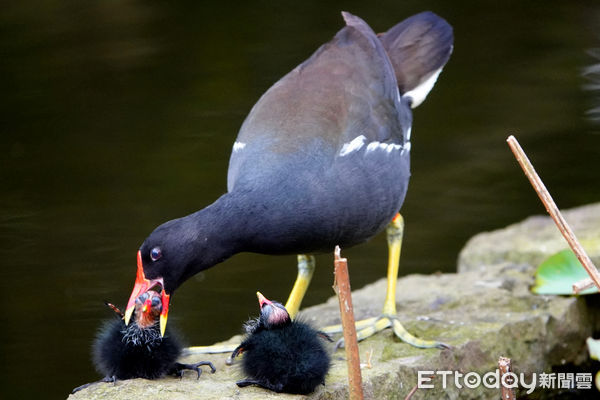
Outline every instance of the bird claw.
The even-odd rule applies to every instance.
[[[231,365],[233,364],[236,357],[240,354],[244,352],[244,347],[243,349],[242,345],[237,346],[233,351],[228,357],[226,361],[226,365]]]
[[[106,376],[102,379],[98,381],[88,383],[77,387],[73,389],[71,393],[73,394],[92,385],[99,383],[112,383],[116,386],[117,379],[115,375],[111,376]]]
[[[216,369],[213,364],[209,361],[202,361],[192,364],[187,364],[177,363],[175,364],[173,373],[179,376],[181,380],[184,374],[184,370],[192,370],[197,372],[197,379],[199,379],[202,373],[202,369],[200,367],[204,365],[208,365],[211,369],[211,373],[215,373]]]
[[[327,333],[322,331],[317,331],[317,335],[323,339],[326,340],[330,342],[334,342],[333,338]]]

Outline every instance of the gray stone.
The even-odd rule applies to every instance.
[[[458,272],[482,268],[487,268],[492,265],[508,261],[518,263],[523,263],[535,267],[548,257],[569,247],[566,241],[562,236],[555,224],[549,216],[532,216],[519,223],[495,231],[480,233],[469,240],[459,256],[458,267]],[[594,263],[600,266],[600,203],[596,203],[585,206],[568,210],[562,211],[564,217]]]
[[[559,247],[545,220],[537,217],[507,228],[510,234],[500,231],[474,237],[461,254],[462,272],[457,274],[413,275],[398,280],[397,301],[400,318],[408,330],[420,337],[439,340],[454,346],[447,350],[415,348],[401,342],[387,330],[360,343],[360,357],[364,364],[371,353],[370,365],[361,368],[366,399],[404,399],[416,385],[418,371],[445,371],[476,372],[482,375],[496,370],[498,358],[504,356],[513,359],[513,371],[525,373],[529,383],[532,373],[550,372],[553,366],[583,363],[588,358],[584,340],[600,325],[597,297],[536,296],[530,293],[529,287],[533,282],[531,265]],[[188,356],[184,361],[189,362],[210,359],[218,369],[216,374],[204,373],[198,381],[191,372],[181,380],[169,377],[155,381],[137,379],[108,384],[97,384],[69,397],[73,399],[134,399],[149,398],[172,399],[239,399],[306,398],[302,396],[279,394],[252,387],[239,389],[234,382],[243,377],[238,366],[225,366],[226,355]],[[447,387],[443,389],[441,374],[432,379],[433,389],[418,389],[411,399],[499,399],[499,390],[484,388],[456,388],[453,375],[449,377]],[[343,350],[333,355],[334,363],[325,385],[307,398],[313,399],[346,399],[348,395],[346,364]],[[352,293],[357,320],[379,313],[385,294],[386,282],[382,279]],[[339,323],[337,298],[331,298],[326,303],[304,310],[301,317],[317,326]],[[594,237],[581,227],[594,218],[598,218],[600,204],[568,212],[569,219],[582,238],[597,242],[600,235]],[[560,390],[536,388],[534,394],[544,398],[560,397]],[[241,339],[235,336],[228,342],[235,346]],[[538,227],[525,230],[524,225]],[[526,240],[537,245],[524,245]],[[484,268],[490,262],[494,268]]]

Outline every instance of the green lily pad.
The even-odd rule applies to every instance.
[[[572,250],[563,250],[551,256],[545,260],[538,266],[535,276],[535,284],[531,291],[537,294],[547,294],[568,295],[573,294],[572,287],[574,283],[589,277],[587,273],[575,255]],[[579,293],[586,294],[597,293],[598,289],[594,286]]]

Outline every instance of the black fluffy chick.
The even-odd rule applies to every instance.
[[[183,376],[183,371],[187,369],[196,371],[199,379],[202,372],[200,366],[208,365],[213,373],[216,369],[211,362],[204,361],[193,364],[182,364],[177,362],[183,348],[178,337],[171,330],[167,328],[165,335],[161,337],[158,319],[161,313],[162,305],[160,295],[153,291],[149,291],[144,293],[136,299],[132,322],[126,327],[121,311],[111,304],[107,303],[121,318],[107,321],[101,329],[93,345],[93,362],[97,370],[106,376],[98,382],[113,382],[135,378],[156,379],[169,375]],[[96,382],[77,387],[73,392],[80,390]]]
[[[255,385],[277,392],[283,392],[295,394],[307,394],[313,392],[319,384],[324,384],[325,377],[330,367],[330,357],[324,346],[322,339],[332,340],[325,334],[317,331],[307,324],[296,320],[292,321],[286,309],[282,304],[270,301],[257,291],[261,312],[258,318],[250,321],[245,325],[247,336],[243,342],[234,351],[228,360],[230,364],[239,353],[244,353],[242,364],[243,370],[248,377],[236,383],[240,387]]]

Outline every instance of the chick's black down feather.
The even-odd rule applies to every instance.
[[[95,340],[93,347],[93,361],[99,373],[122,380],[136,378],[156,379],[171,373],[174,366],[183,349],[177,337],[167,330],[165,336],[161,338],[158,327],[144,329],[131,322],[127,327],[122,319],[116,319],[106,322]]]
[[[307,394],[313,392],[319,384],[323,384],[330,365],[330,358],[317,331],[307,324],[300,321],[295,321],[285,326],[269,329],[257,329],[245,339],[241,345],[244,353],[242,364],[243,370],[248,377],[262,383],[266,387],[278,392],[284,392],[298,394]]]

